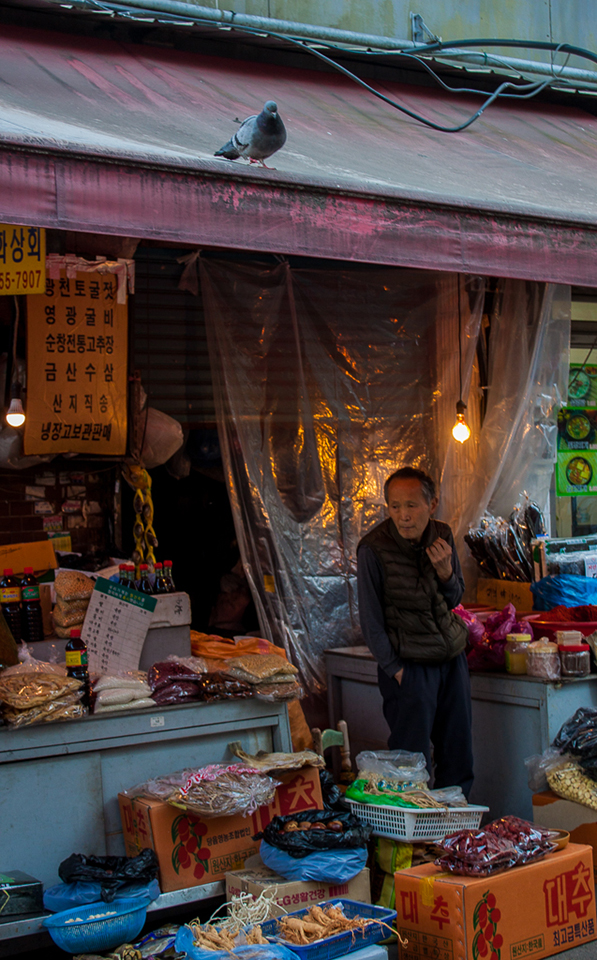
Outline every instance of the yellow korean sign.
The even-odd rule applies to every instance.
[[[40,294],[44,292],[46,275],[46,254],[45,229],[37,227],[17,226],[9,224],[0,224],[0,295],[32,294]]]
[[[78,273],[70,280],[62,270],[58,280],[47,279],[44,295],[27,297],[27,397],[24,450],[28,456],[71,452],[91,454],[124,455],[126,451],[127,427],[127,372],[128,320],[126,304],[117,304],[117,277],[108,274]]]

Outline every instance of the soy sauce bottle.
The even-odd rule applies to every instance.
[[[23,639],[22,634],[22,616],[21,587],[17,578],[13,576],[13,568],[5,568],[3,572],[3,576],[0,582],[0,603],[4,617],[15,641],[19,642]]]
[[[81,698],[81,702],[85,707],[89,708],[90,702],[90,682],[88,668],[88,658],[86,645],[81,638],[81,632],[80,628],[72,628],[70,631],[70,637],[65,647],[65,652],[67,675],[79,681],[83,684],[83,694]]]
[[[43,620],[41,605],[39,585],[32,567],[24,567],[24,576],[21,582],[22,612],[22,627],[24,640],[28,643],[44,641]]]
[[[158,595],[170,593],[162,563],[157,562],[155,566],[155,575],[154,594]]]
[[[164,569],[164,577],[167,583],[168,587],[168,592],[171,593],[176,592],[176,588],[173,580],[172,571],[172,561],[166,560],[163,565]]]
[[[144,563],[140,565],[140,578],[136,585],[138,591],[147,594],[153,594],[153,589],[149,580],[148,564]]]

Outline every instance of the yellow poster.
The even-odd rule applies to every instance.
[[[44,292],[46,275],[45,228],[21,226],[9,224],[0,224],[0,295],[40,294]]]
[[[59,279],[47,279],[45,294],[27,297],[27,400],[24,442],[25,455],[39,455],[71,452],[91,454],[122,455],[126,453],[127,425],[127,362],[128,328],[127,305],[117,303],[117,277],[109,274],[79,273],[70,280],[62,270]]]

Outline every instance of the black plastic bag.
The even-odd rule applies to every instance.
[[[319,775],[323,801],[325,809],[350,812],[350,809],[343,796],[330,771],[320,768]]]
[[[365,846],[372,830],[371,826],[363,823],[349,812],[308,810],[297,814],[274,817],[261,833],[252,838],[258,840],[264,839],[267,843],[284,851],[296,858],[301,858],[318,851],[355,848]],[[343,827],[342,832],[336,832],[329,829],[303,830],[296,830],[292,832],[282,832],[284,827],[292,821],[299,823],[320,823],[327,824],[333,821],[339,821]]]
[[[576,757],[594,757],[597,753],[597,709],[589,707],[581,707],[563,725],[552,744],[565,752],[569,753]]]
[[[145,849],[137,857],[95,856],[88,856],[73,854],[60,864],[58,872],[61,880],[65,883],[71,883],[79,881],[99,881],[101,885],[101,896],[103,901],[109,903],[113,901],[119,889],[132,881],[145,882],[147,883],[158,876],[158,860],[153,850]]]

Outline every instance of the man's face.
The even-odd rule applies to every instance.
[[[429,521],[437,506],[438,502],[436,497],[429,503],[425,497],[420,481],[416,479],[396,479],[390,485],[388,492],[388,512],[400,535],[407,540],[418,541],[426,528]]]

